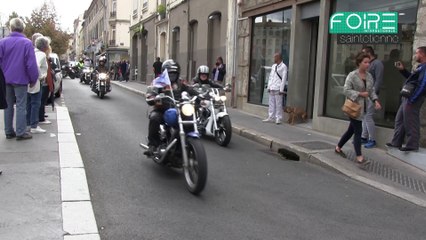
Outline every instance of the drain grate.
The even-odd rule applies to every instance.
[[[311,141],[307,142],[296,142],[292,143],[292,144],[311,150],[319,150],[334,149],[335,146],[329,143],[318,141]]]
[[[385,178],[401,185],[416,191],[426,194],[426,183],[420,180],[415,179],[407,175],[378,162],[370,158],[367,159],[371,162],[368,166],[367,165],[364,169],[369,172],[373,173]],[[354,151],[347,152],[347,159],[351,161],[355,161],[356,157]]]

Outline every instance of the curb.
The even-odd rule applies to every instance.
[[[145,92],[144,92],[140,90],[135,89],[131,87],[125,85],[114,81],[111,81],[111,83],[117,86],[132,92],[140,95],[145,96]]]
[[[394,187],[370,179],[345,168],[339,164],[335,164],[329,159],[320,155],[318,151],[306,151],[303,147],[297,146],[291,143],[265,135],[250,129],[245,129],[244,127],[232,124],[233,133],[253,141],[267,147],[272,151],[278,153],[278,149],[284,149],[288,151],[293,152],[300,156],[303,159],[307,159],[307,161],[329,169],[330,170],[335,171],[351,178],[365,184],[405,200],[422,207],[426,207],[426,200],[404,192]],[[145,96],[144,92],[132,88],[119,83],[113,82],[116,85],[132,92]]]
[[[65,106],[57,106],[56,109],[58,128],[59,160],[60,164],[61,197],[62,203],[62,215],[64,236],[63,240],[79,239],[96,240],[100,240],[100,238],[91,200],[84,166],[76,139],[73,126],[71,120],[68,110]]]

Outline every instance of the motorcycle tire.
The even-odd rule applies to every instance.
[[[71,79],[75,79],[75,74],[69,74],[69,76]]]
[[[102,100],[104,98],[105,94],[105,92],[100,92],[100,96],[99,96]]]
[[[228,145],[231,139],[232,135],[232,126],[231,121],[229,116],[222,116],[224,117],[220,118],[218,122],[217,122],[219,130],[215,132],[215,140],[217,144],[224,147]]]
[[[188,138],[187,141],[188,167],[184,167],[184,174],[187,186],[187,188],[192,194],[197,195],[202,192],[206,184],[207,178],[207,158],[204,147],[202,144],[200,139],[192,138]]]

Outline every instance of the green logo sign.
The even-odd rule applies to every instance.
[[[330,18],[329,33],[334,34],[398,34],[398,12],[339,12],[334,14]]]

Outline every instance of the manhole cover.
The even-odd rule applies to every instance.
[[[319,150],[334,149],[335,146],[329,143],[318,141],[312,141],[308,142],[300,142],[292,143],[292,144],[311,150]]]

